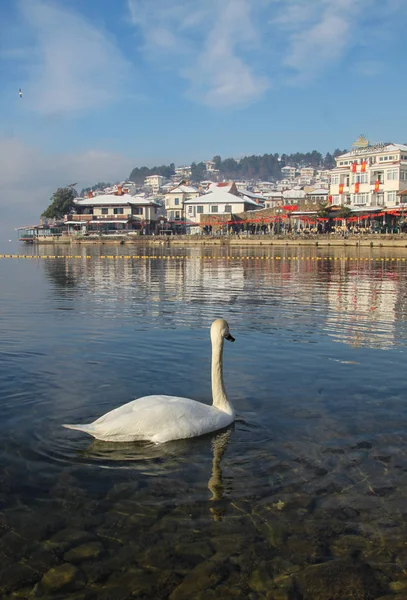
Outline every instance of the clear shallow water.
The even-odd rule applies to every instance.
[[[305,598],[370,598],[407,593],[406,569],[407,411],[405,398],[407,325],[406,255],[397,250],[371,251],[281,248],[227,250],[105,247],[75,249],[75,258],[0,260],[0,565],[0,597],[87,598]],[[228,394],[236,406],[238,419],[228,432],[156,447],[148,444],[105,444],[61,427],[62,422],[86,422],[135,397],[162,392],[210,402],[210,322],[219,316],[227,319],[237,343],[225,345],[225,378]],[[43,247],[38,254],[67,254],[71,249]],[[103,256],[150,254],[152,258],[99,258]]]

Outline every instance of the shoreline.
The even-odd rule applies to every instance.
[[[247,238],[232,236],[207,236],[203,237],[185,236],[141,236],[129,238],[125,236],[115,236],[99,239],[78,239],[66,238],[37,240],[30,245],[35,246],[48,245],[133,245],[175,247],[173,246],[196,247],[202,246],[233,247],[297,246],[302,247],[354,247],[377,248],[407,248],[407,234],[385,234],[381,235],[360,237],[354,236],[346,238],[327,237],[323,235],[310,238],[288,239],[282,236],[252,236]]]

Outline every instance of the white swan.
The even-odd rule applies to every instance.
[[[212,360],[211,370],[213,405],[208,405],[186,398],[161,395],[154,395],[138,398],[105,414],[91,424],[63,424],[64,427],[85,432],[100,440],[120,442],[139,441],[150,441],[158,444],[172,440],[188,438],[198,436],[224,428],[233,422],[235,417],[234,408],[227,398],[224,387],[222,359],[224,339],[235,342],[229,331],[228,323],[222,319],[217,319],[211,324]]]

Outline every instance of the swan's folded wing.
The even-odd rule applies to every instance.
[[[135,412],[141,411],[145,409],[150,409],[159,404],[163,404],[175,398],[177,400],[181,400],[183,399],[169,396],[159,395],[152,395],[139,398],[136,399],[118,407],[106,413],[92,423],[95,425],[105,423],[121,416],[126,415],[130,415]]]
[[[224,417],[222,413],[210,406],[184,398],[164,397],[153,396],[139,399],[109,413],[94,423],[96,430],[103,434],[105,439],[150,440],[157,442],[163,442],[173,439],[179,439],[197,436],[222,426],[219,422]]]

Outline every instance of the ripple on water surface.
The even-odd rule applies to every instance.
[[[139,256],[154,252],[158,259],[99,259],[100,248],[85,249],[93,258],[8,262],[0,264],[8,283],[0,298],[0,373],[2,418],[0,422],[0,556],[0,595],[34,593],[63,599],[83,590],[88,598],[131,598],[136,586],[140,597],[178,599],[196,597],[249,598],[273,594],[277,598],[377,598],[403,592],[407,565],[404,497],[407,490],[405,373],[406,322],[406,268],[401,261],[376,261],[372,250],[352,255],[348,248],[335,251],[283,248],[206,251],[203,260],[199,249],[170,250],[176,258],[165,259],[168,249],[136,251]],[[103,443],[61,427],[63,422],[88,422],[135,397],[162,392],[210,402],[210,321],[219,316],[228,319],[236,344],[225,344],[225,383],[238,415],[231,429],[197,439],[172,442],[164,445]],[[104,255],[135,253],[118,247],[103,250]]]

